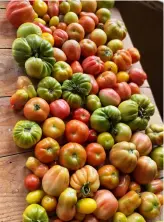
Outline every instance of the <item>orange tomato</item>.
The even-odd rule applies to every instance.
[[[129,74],[127,72],[121,71],[122,72],[118,72],[116,76],[117,77],[117,81],[118,83],[123,82],[128,82],[129,80]]]
[[[45,195],[42,200],[41,204],[47,212],[50,212],[55,210],[56,208],[57,202],[56,198],[49,195]]]
[[[49,33],[45,32],[46,33],[42,33],[42,38],[46,40],[53,46],[54,44],[54,40],[53,36]]]
[[[111,71],[116,74],[117,74],[118,70],[118,69],[117,65],[113,62],[112,61],[108,61],[104,63],[104,71]]]

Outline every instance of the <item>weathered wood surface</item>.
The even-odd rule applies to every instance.
[[[23,74],[23,70],[21,70],[15,62],[12,56],[11,51],[11,46],[14,39],[16,35],[16,30],[7,21],[5,17],[5,13],[6,1],[0,1],[0,136],[0,193],[0,222],[22,222],[22,213],[26,205],[25,198],[27,192],[24,188],[23,183],[23,179],[27,173],[27,168],[26,170],[24,166],[27,158],[32,153],[29,151],[23,150],[16,147],[12,139],[12,130],[14,126],[17,121],[24,118],[22,112],[15,112],[10,108],[9,101],[10,97],[16,89],[16,81],[18,76]],[[141,88],[142,93],[148,96],[155,105],[153,96],[150,88],[149,88],[147,80]],[[155,115],[151,118],[150,122],[155,123],[162,123],[161,118],[156,107]],[[128,35],[124,41],[125,48],[128,48],[132,46],[132,43]],[[113,17],[121,19],[120,14],[117,9],[113,9],[112,12]],[[133,66],[141,67],[140,63],[138,63]]]

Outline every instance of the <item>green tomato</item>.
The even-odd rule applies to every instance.
[[[39,36],[43,35],[42,34],[42,31],[40,27],[32,23],[28,22],[26,23],[24,23],[20,26],[19,27],[17,31],[17,38],[24,37],[26,37],[31,34],[35,34]]]
[[[63,92],[62,96],[64,100],[66,100],[70,107],[74,109],[80,108],[82,106],[83,102],[82,97],[80,95],[70,92],[66,91],[64,92]]]
[[[23,222],[49,222],[49,219],[45,209],[41,206],[37,204],[32,204],[28,206],[23,213]]]
[[[121,102],[118,107],[118,108],[121,113],[121,117],[122,121],[126,122],[128,121],[135,120],[133,119],[137,118],[138,114],[138,107],[137,103],[131,100],[128,100]]]
[[[101,9],[97,10],[96,15],[98,18],[100,23],[104,23],[108,20],[109,20],[111,16],[111,12],[106,8],[99,8]]]
[[[117,212],[116,214],[115,212],[112,222],[128,222],[127,219],[127,217],[121,212]],[[131,222],[132,222],[132,221],[131,220]]]
[[[163,169],[163,165],[164,153],[164,148],[162,146],[154,148],[152,152],[150,153],[150,157],[155,161],[159,170],[162,170]]]
[[[88,97],[87,95],[86,104],[86,108],[90,111],[92,112],[101,107],[101,103],[99,98],[97,97],[99,96],[93,95],[89,95]]]
[[[135,213],[131,214],[131,215],[127,217],[127,222],[146,222],[146,221],[143,217],[143,216],[138,213]]]
[[[59,23],[59,17],[58,16],[54,16],[50,19],[49,24],[50,28],[52,26],[57,26]]]
[[[65,14],[64,18],[64,22],[68,25],[72,23],[78,23],[78,15],[77,17],[76,13],[72,12],[69,12]]]
[[[62,93],[61,86],[59,82],[55,79],[52,77],[46,77],[44,78],[39,82],[37,92],[39,96],[40,97],[44,99],[48,102],[50,103],[51,102],[60,98]]]
[[[104,8],[105,8],[109,9],[114,7],[114,5],[115,1],[113,0],[105,1],[107,0],[103,0],[101,1],[97,1],[97,9]]]
[[[24,120],[19,120],[14,127],[13,132],[13,139],[17,146],[21,148],[27,149],[30,148],[36,144],[41,138],[42,134],[42,130],[38,124],[32,121]]]
[[[132,134],[131,128],[127,125],[123,123],[117,123],[114,127],[111,132],[113,136],[116,143],[124,141],[128,141],[126,142],[130,141]]]
[[[45,194],[43,190],[34,190],[36,191],[32,191],[27,194],[26,199],[27,203],[29,204],[33,204],[40,203]]]
[[[69,64],[63,61],[60,61],[56,62],[53,68],[52,75],[57,81],[62,82],[66,80],[71,78],[72,76],[72,70]]]
[[[114,140],[111,134],[107,132],[102,132],[104,133],[99,134],[97,138],[97,143],[98,143],[103,146],[105,150],[107,150],[111,149],[114,144]]]

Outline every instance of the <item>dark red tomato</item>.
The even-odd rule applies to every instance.
[[[97,141],[97,132],[95,130],[91,129],[90,131],[89,129],[89,135],[87,141],[89,142],[93,142]]]
[[[69,116],[70,112],[70,108],[68,104],[65,100],[61,99],[57,99],[59,100],[53,101],[50,105],[50,112],[52,116],[57,117],[61,119],[64,119]]]
[[[41,184],[40,181],[39,177],[37,177],[37,176],[33,174],[29,174],[29,175],[25,177],[24,181],[24,185],[27,190],[32,191],[39,189]]]
[[[91,143],[87,145],[86,149],[87,157],[87,161],[89,165],[94,166],[98,166],[104,163],[104,162],[106,158],[106,154],[103,147],[100,144],[96,143]]]
[[[70,121],[66,124],[65,132],[66,136],[66,137],[69,142],[75,142],[80,144],[84,143],[87,139],[89,134],[89,131],[88,126],[84,123],[78,120],[72,120]]]
[[[79,120],[87,124],[88,124],[90,118],[90,114],[86,109],[82,108],[80,108],[76,109],[73,113],[73,119]]]

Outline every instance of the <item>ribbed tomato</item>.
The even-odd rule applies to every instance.
[[[126,100],[130,98],[131,94],[131,89],[129,85],[125,82],[120,82],[122,83],[117,83],[114,88],[114,89],[119,95],[121,99],[122,100]]]
[[[61,47],[62,46],[64,42],[68,40],[68,36],[67,32],[63,31],[65,30],[60,29],[56,29],[53,33],[54,41],[54,46],[57,47]]]
[[[98,78],[96,80],[100,89],[109,88],[111,88],[115,86],[116,82],[116,76],[113,72],[109,71],[106,71],[104,72],[98,76]]]
[[[122,50],[118,50],[114,55],[113,58],[114,64],[115,62],[118,67],[120,71],[125,71],[129,69],[131,67],[132,63],[132,59],[130,54],[127,50],[123,49]]]
[[[95,75],[93,76],[100,74],[102,71],[103,73],[104,68],[104,64],[102,60],[99,57],[95,56],[91,56],[87,57],[87,58],[83,60],[82,65],[83,69],[85,73]]]

